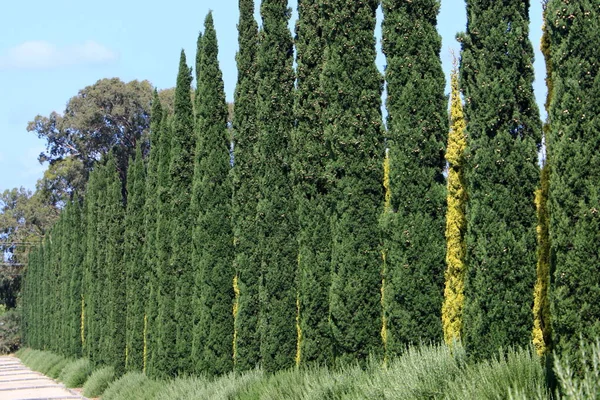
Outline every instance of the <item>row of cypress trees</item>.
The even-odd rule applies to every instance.
[[[384,81],[376,68],[375,25],[378,0],[299,0],[295,41],[287,26],[290,15],[286,0],[262,0],[260,31],[254,17],[254,1],[240,0],[238,75],[232,141],[227,130],[227,107],[217,57],[217,40],[210,13],[199,38],[196,62],[196,92],[190,97],[192,74],[182,51],[172,116],[163,110],[156,94],[153,102],[149,153],[145,157],[140,146],[128,169],[125,197],[112,156],[97,165],[89,180],[84,202],[70,203],[48,237],[31,256],[24,289],[25,339],[29,345],[116,366],[117,371],[142,370],[155,377],[202,373],[212,375],[262,366],[267,372],[306,363],[332,364],[400,354],[408,343],[462,340],[472,357],[487,357],[502,348],[534,342],[541,353],[548,352],[555,336],[558,350],[573,351],[578,332],[589,338],[598,335],[595,289],[598,284],[595,244],[598,206],[594,145],[597,134],[598,62],[593,56],[594,24],[600,10],[589,1],[576,6],[560,0],[547,2],[544,50],[549,68],[548,124],[544,128],[549,155],[541,177],[536,154],[541,147],[542,128],[533,94],[533,50],[528,38],[529,1],[511,0],[501,4],[467,0],[468,26],[460,38],[462,45],[460,68],[452,77],[450,127],[440,57],[441,40],[436,28],[439,1],[424,0],[417,3],[383,0],[383,50],[386,56],[387,130],[382,125],[381,96]]]

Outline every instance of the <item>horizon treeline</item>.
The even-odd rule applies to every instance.
[[[467,28],[459,37],[462,49],[452,75],[450,99],[445,94],[437,24],[440,2],[383,0],[383,51],[388,63],[383,77],[376,67],[375,27],[379,0],[299,0],[295,38],[287,28],[291,13],[286,0],[263,0],[260,8],[261,28],[254,19],[254,0],[240,0],[238,78],[230,127],[212,13],[207,15],[199,41],[193,70],[182,50],[172,113],[162,105],[155,91],[151,112],[149,150],[138,146],[123,183],[113,152],[95,164],[83,198],[75,196],[39,247],[30,254],[22,295],[24,342],[32,348],[47,349],[71,357],[87,357],[95,364],[113,366],[118,374],[138,370],[154,377],[222,374],[261,367],[268,372],[312,364],[332,366],[356,362],[365,365],[371,356],[385,360],[400,354],[411,344],[462,341],[470,359],[485,359],[501,350],[533,343],[541,356],[554,350],[573,355],[579,340],[600,337],[600,156],[600,87],[597,24],[600,7],[592,1],[547,0],[542,47],[547,66],[548,120],[542,125],[533,93],[533,47],[529,40],[529,0],[510,0],[499,3],[467,0]],[[541,168],[537,157],[544,140],[548,154]],[[380,97],[385,86],[387,121],[384,125]]]

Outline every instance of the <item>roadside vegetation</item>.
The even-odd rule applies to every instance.
[[[59,379],[69,387],[82,386],[86,397],[100,397],[104,400],[215,399],[263,400],[290,399],[316,400],[321,399],[407,399],[481,400],[490,399],[594,399],[600,392],[600,343],[581,343],[577,361],[556,356],[552,373],[556,378],[556,389],[549,388],[549,378],[544,361],[537,356],[534,348],[502,350],[488,360],[471,362],[461,346],[429,345],[410,347],[400,356],[385,362],[372,358],[364,366],[356,363],[332,367],[316,367],[292,368],[269,374],[259,369],[239,373],[233,372],[216,378],[202,377],[184,377],[168,380],[150,378],[142,372],[129,372],[117,378],[112,367],[103,367],[93,370],[88,359],[71,360],[46,351],[23,349],[16,353],[26,365],[39,372],[46,373],[59,369]],[[576,370],[580,364],[585,367]]]

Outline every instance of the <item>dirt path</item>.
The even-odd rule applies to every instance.
[[[31,370],[22,364],[18,358],[10,356],[2,356],[0,359],[0,399],[5,400],[50,400],[85,399],[85,398],[72,392],[59,383],[37,372]]]

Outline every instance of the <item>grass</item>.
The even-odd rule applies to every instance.
[[[82,387],[86,381],[93,371],[93,366],[89,360],[84,358],[75,360],[69,363],[63,368],[61,373],[58,378],[62,382],[69,388],[75,388]]]
[[[15,354],[21,359],[24,364],[33,370],[49,376],[55,379],[58,377],[63,367],[71,361],[71,360],[63,356],[47,351],[28,349],[23,349]]]
[[[561,399],[600,399],[600,341],[590,344],[585,343],[581,339],[579,351],[579,358],[575,363],[571,363],[567,358],[562,359],[555,357],[555,370],[561,389]]]
[[[45,374],[50,377],[54,379],[58,379],[62,371],[65,366],[74,361],[71,359],[62,357],[54,364],[49,366],[46,373]]]
[[[466,365],[457,377],[449,384],[446,399],[453,400],[488,400],[503,399],[512,397],[516,399],[525,399],[548,398],[545,386],[545,372],[541,361],[532,348],[528,350],[509,350],[505,355],[502,351],[495,358],[471,365]]]
[[[24,363],[37,371],[54,373],[62,369],[59,378],[70,387],[79,386],[84,382],[84,397],[96,397],[102,395],[102,400],[151,400],[174,399],[182,400],[203,399],[271,400],[290,399],[307,400],[414,399],[465,400],[509,399],[514,400],[577,399],[600,398],[600,340],[591,345],[582,344],[578,360],[574,362],[555,356],[555,371],[559,386],[556,394],[551,396],[546,384],[545,368],[533,349],[513,349],[499,352],[495,358],[477,363],[468,362],[464,352],[458,344],[452,353],[445,345],[410,347],[402,355],[384,364],[374,358],[366,366],[348,365],[337,368],[314,367],[294,368],[268,375],[259,370],[227,374],[218,378],[190,377],[164,381],[150,379],[141,372],[130,372],[116,380],[113,367],[103,367],[92,372],[92,364],[87,359],[71,360],[45,351],[22,349],[16,353]]]
[[[85,383],[83,387],[83,395],[86,397],[97,397],[101,396],[106,389],[115,379],[115,372],[113,367],[102,367],[102,368],[95,370],[90,376]]]
[[[131,400],[144,400],[155,399],[158,392],[164,388],[164,383],[156,380],[151,380],[144,374],[140,372],[129,372],[113,382],[109,386],[104,392],[102,396],[102,400],[112,400],[125,398]]]

